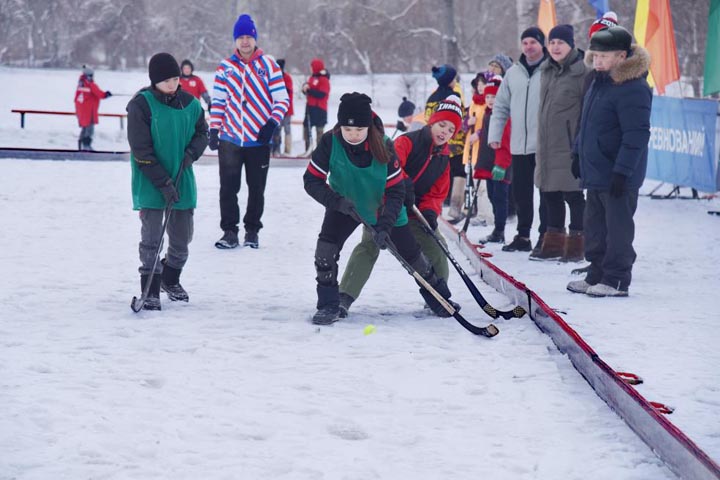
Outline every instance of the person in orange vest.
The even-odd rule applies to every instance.
[[[98,117],[99,103],[101,99],[109,98],[112,95],[110,91],[104,91],[98,87],[94,80],[94,70],[83,65],[83,69],[77,85],[74,102],[79,125],[81,129],[78,141],[78,150],[92,151],[92,138],[94,134],[94,125],[98,123]]]
[[[189,93],[199,100],[202,98],[209,108],[211,104],[211,99],[203,81],[199,76],[194,75],[194,65],[190,60],[186,59],[181,62],[181,69],[180,84],[183,90]]]

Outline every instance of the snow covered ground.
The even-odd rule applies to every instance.
[[[260,250],[217,251],[212,244],[220,237],[217,168],[211,164],[196,165],[199,199],[191,256],[182,278],[192,302],[180,305],[164,301],[162,312],[133,314],[128,303],[139,291],[137,248],[140,221],[131,209],[128,165],[120,163],[1,160],[0,191],[0,306],[0,479],[129,478],[452,479],[669,479],[675,477],[593,391],[529,318],[496,322],[502,334],[491,340],[472,336],[453,321],[419,315],[422,303],[411,278],[385,253],[348,320],[323,329],[308,322],[314,308],[313,249],[323,210],[302,191],[302,168],[271,168]],[[641,200],[636,218],[638,259],[629,299],[592,299],[565,292],[569,266],[530,262],[525,255],[497,252],[492,260],[566,314],[565,318],[611,366],[643,375],[647,383],[637,387],[647,398],[677,407],[671,419],[716,460],[720,457],[717,409],[720,405],[717,294],[720,290],[717,261],[720,256],[719,220],[704,213],[719,203]],[[46,147],[76,140],[76,128],[57,125],[52,117],[30,117],[32,126],[21,132],[3,97],[0,114],[0,145]],[[32,83],[40,81],[41,71],[0,69],[0,78],[10,89],[13,106],[42,107]],[[488,322],[454,273],[449,284],[467,319],[479,324]],[[126,149],[115,120],[103,126],[108,149]],[[102,72],[110,89],[131,88],[123,73]],[[473,277],[492,304],[505,309],[508,301]],[[51,81],[45,91],[49,100],[73,96]],[[344,78],[337,83],[362,90],[364,79]],[[479,227],[471,229],[472,240],[489,231]],[[375,334],[363,335],[367,323],[378,326]],[[334,87],[334,102],[343,91]]]

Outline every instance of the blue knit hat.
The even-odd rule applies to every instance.
[[[234,26],[234,30],[233,32],[235,41],[239,37],[244,35],[251,36],[257,40],[257,33],[254,21],[249,14],[241,14],[238,18]]]
[[[454,67],[448,64],[444,64],[438,67],[433,65],[432,69],[432,75],[436,80],[439,86],[448,86],[457,77],[457,72]]]

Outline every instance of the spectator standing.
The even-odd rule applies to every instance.
[[[194,65],[190,60],[186,59],[181,62],[181,69],[180,84],[184,91],[189,93],[198,99],[202,98],[206,103],[209,109],[211,104],[211,99],[204,83],[199,76],[194,75]]]
[[[521,33],[521,47],[523,52],[518,63],[508,69],[496,98],[488,135],[489,145],[494,149],[500,148],[502,135],[507,121],[512,120],[511,138],[512,170],[512,188],[517,214],[517,234],[511,243],[503,247],[503,251],[519,251],[528,252],[533,249],[530,236],[534,213],[534,192],[533,179],[534,175],[540,86],[540,66],[546,57],[544,32],[534,25]],[[544,206],[541,197],[540,208],[540,237],[536,246],[538,252],[542,242],[542,237],[545,231],[545,219]]]
[[[78,141],[78,150],[93,151],[92,143],[94,132],[94,127],[98,122],[99,117],[98,113],[100,100],[111,97],[111,92],[102,90],[94,81],[94,70],[83,65],[82,73],[78,81],[74,100],[77,119],[81,129]]]
[[[326,69],[323,60],[315,57],[311,62],[311,75],[302,87],[302,92],[307,96],[305,116],[303,123],[303,129],[306,152],[307,157],[312,149],[317,146],[324,132],[324,128],[327,123],[329,92],[330,94],[330,74]],[[313,127],[315,131],[316,142],[314,146],[311,142]]]
[[[535,185],[539,188],[544,200],[547,217],[547,228],[540,251],[529,258],[536,260],[560,260],[577,262],[583,260],[583,214],[585,199],[579,182],[571,173],[572,149],[582,109],[583,87],[588,70],[581,52],[575,47],[574,30],[570,24],[556,25],[549,33],[549,59],[542,64],[537,146],[535,176]],[[569,205],[570,215],[569,234],[565,230],[565,203]]]
[[[283,78],[289,99],[289,108],[279,128],[275,132],[273,139],[273,153],[277,156],[281,155],[282,135],[284,131],[285,135],[284,148],[284,156],[290,156],[292,147],[291,122],[291,118],[294,112],[293,105],[293,83],[292,76],[285,71],[285,59],[278,59],[277,62],[283,73]]]
[[[270,144],[274,132],[281,123],[289,108],[289,99],[280,67],[257,46],[257,31],[253,20],[247,13],[239,16],[234,26],[235,51],[232,55],[221,62],[216,71],[210,115],[210,132],[209,145],[212,150],[219,150],[220,200],[221,221],[220,226],[224,233],[222,238],[215,243],[216,247],[222,249],[236,248],[239,244],[238,237],[240,214],[237,195],[240,189],[242,170],[244,165],[248,192],[247,208],[243,220],[245,231],[244,245],[253,248],[259,248],[258,232],[263,226],[261,219],[264,209],[264,194],[270,162]]]
[[[566,286],[569,291],[596,297],[628,295],[636,253],[633,248],[634,232],[634,214],[637,208],[638,192],[646,174],[652,98],[652,92],[646,80],[651,58],[644,48],[632,44],[632,35],[625,29],[618,26],[597,32],[592,36],[587,62],[592,64],[596,74],[584,100],[579,133],[574,150],[573,173],[581,178],[583,187],[587,189],[587,199],[584,222],[585,240],[585,257],[591,264],[585,279],[571,282]]]

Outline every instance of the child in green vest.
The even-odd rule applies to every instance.
[[[442,211],[442,204],[449,191],[450,173],[450,153],[448,142],[461,127],[463,113],[458,96],[450,96],[439,103],[428,124],[421,129],[401,135],[394,141],[394,149],[404,173],[406,194],[405,201],[406,208],[412,209],[413,205],[417,206],[423,216],[438,236],[445,241],[437,227],[438,217]],[[367,234],[363,232],[362,240],[352,251],[340,283],[340,303],[341,317],[347,316],[349,308],[358,297],[371,274],[379,254],[379,250]],[[448,261],[446,255],[433,238],[424,231],[420,221],[413,213],[409,212],[409,226],[422,251],[431,263],[437,275],[446,281],[449,277]],[[448,311],[442,310],[436,313],[441,316],[449,316]]]
[[[149,60],[149,74],[151,85],[140,90],[128,104],[128,140],[131,150],[132,188],[133,208],[139,210],[141,223],[141,240],[139,245],[141,284],[143,291],[150,278],[158,247],[161,241],[164,211],[168,205],[172,205],[167,225],[168,245],[165,257],[157,266],[151,281],[148,298],[143,308],[147,310],[162,310],[159,295],[161,287],[171,300],[189,301],[188,295],[179,282],[180,273],[188,258],[188,248],[193,232],[193,213],[197,203],[196,185],[192,165],[202,154],[207,144],[208,127],[199,100],[179,88],[180,70],[177,61],[168,53],[158,53]]]
[[[317,275],[317,311],[313,318],[314,323],[324,325],[333,323],[340,318],[338,276],[338,259],[344,243],[361,222],[360,218],[373,226],[371,234],[379,248],[386,249],[391,240],[402,257],[447,300],[451,295],[445,281],[437,276],[431,264],[422,252],[409,227],[407,214],[404,206],[405,190],[402,171],[391,142],[376,125],[370,105],[372,100],[367,95],[354,92],[342,95],[338,113],[338,124],[321,138],[304,175],[305,191],[326,208],[315,252],[315,264]],[[439,312],[444,309],[429,292],[421,288],[420,293],[433,311]]]

